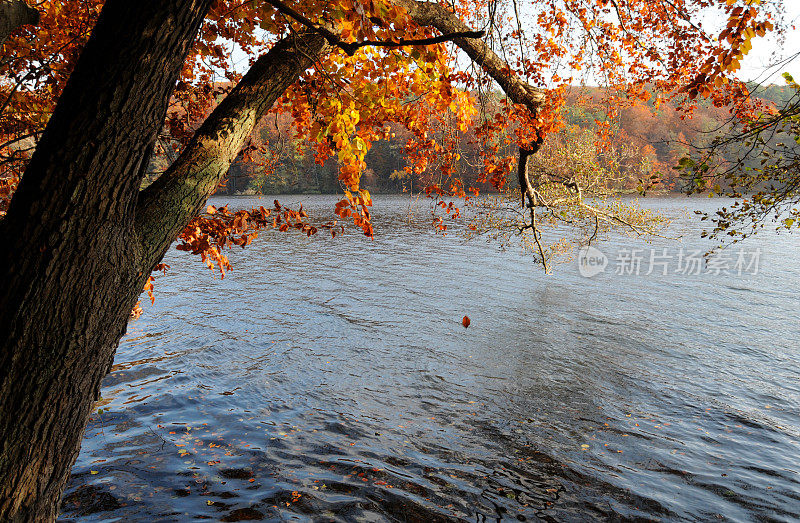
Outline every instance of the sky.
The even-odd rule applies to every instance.
[[[758,82],[764,84],[773,83],[783,85],[785,82],[781,75],[785,71],[800,79],[800,29],[790,28],[780,41],[773,33],[761,38],[754,38],[752,42],[753,48],[741,61],[742,67],[736,76],[742,80]],[[784,22],[786,26],[800,25],[800,0],[769,0],[769,4],[781,6],[784,13]],[[708,10],[702,20],[703,27],[711,34],[718,34],[727,23],[727,16],[715,16],[716,10]],[[526,8],[527,3],[521,2],[521,11],[523,20],[532,19],[538,14]],[[464,56],[459,56],[459,63],[468,63],[469,59]],[[584,76],[582,80],[592,84],[597,84]],[[576,78],[582,77],[581,73],[575,73]],[[569,76],[561,71],[561,76]],[[796,58],[787,61],[791,56]]]
[[[738,75],[740,79],[749,81],[754,80],[765,84],[769,83],[784,84],[781,73],[788,72],[800,78],[800,29],[796,28],[789,30],[783,42],[779,42],[774,36],[767,35],[763,38],[757,38],[753,40],[753,48],[742,62],[742,68]],[[786,20],[790,25],[795,24],[800,26],[800,0],[783,0],[786,13]],[[793,60],[779,66],[769,67],[779,59],[794,56]],[[773,55],[778,49],[778,56]]]
[[[798,28],[789,29],[783,40],[779,41],[775,36],[770,34],[762,38],[756,38],[752,41],[753,47],[749,54],[741,61],[742,67],[737,75],[741,80],[756,81],[763,84],[785,84],[781,74],[787,72],[800,79],[800,0],[772,0],[783,4],[787,25],[797,25]],[[249,68],[249,58],[238,49],[234,49],[232,58],[236,68],[243,73]],[[724,25],[725,20],[714,20],[709,17],[702,22],[705,28],[720,27]],[[783,62],[791,56],[795,59]],[[713,33],[718,31],[709,30]]]

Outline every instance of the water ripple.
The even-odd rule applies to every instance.
[[[545,276],[524,257],[481,242],[466,244],[456,237],[430,234],[425,206],[409,214],[409,200],[399,197],[376,197],[376,238],[289,238],[278,232],[266,232],[249,248],[232,255],[234,270],[221,281],[182,254],[168,253],[171,271],[156,280],[156,303],[129,327],[90,423],[62,504],[62,521],[292,520],[297,521],[449,521],[702,520],[711,519],[795,521],[800,505],[800,329],[797,322],[800,248],[790,236],[761,235],[764,265],[757,275],[723,278],[706,275],[622,276],[606,273],[587,281],[570,265],[557,267],[555,276]],[[680,208],[708,202],[663,199],[645,201],[678,217],[675,226],[687,248],[705,249],[693,217]],[[332,209],[331,197],[303,198],[304,206],[322,217]],[[634,239],[617,238],[601,246],[608,253],[622,246],[651,247]],[[465,313],[473,320],[469,330],[459,324]]]

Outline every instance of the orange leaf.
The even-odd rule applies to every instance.
[[[468,316],[465,315],[462,320],[462,325],[466,328],[468,328],[470,326],[471,322]]]

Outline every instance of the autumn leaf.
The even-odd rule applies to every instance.
[[[470,327],[471,321],[469,317],[465,315],[462,320],[461,324],[466,328]]]

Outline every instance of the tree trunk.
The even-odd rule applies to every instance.
[[[56,518],[60,496],[76,456],[93,401],[97,398],[100,382],[111,366],[117,342],[124,333],[127,317],[148,275],[141,268],[143,252],[133,228],[134,208],[146,160],[145,156],[162,124],[173,86],[211,0],[108,0],[15,194],[6,217],[0,223],[0,411],[0,521],[51,521]]]
[[[0,0],[0,45],[2,45],[10,34],[12,32],[19,27],[30,24],[37,24],[40,17],[39,12],[35,9],[31,7],[23,0]]]

